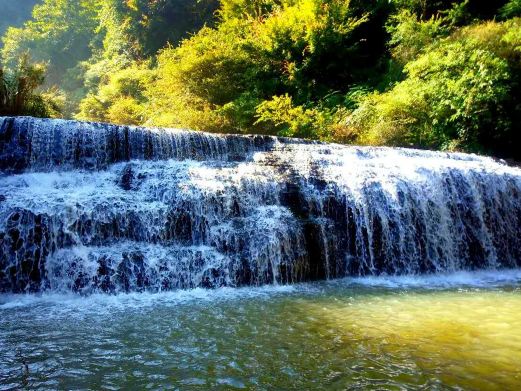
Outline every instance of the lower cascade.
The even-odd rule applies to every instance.
[[[463,270],[512,268],[521,266],[521,170],[489,158],[471,155],[390,148],[349,147],[263,136],[218,135],[180,130],[154,129],[21,117],[0,117],[0,292],[74,291],[83,294],[102,292],[160,291],[186,288],[280,284],[350,276],[436,273]]]

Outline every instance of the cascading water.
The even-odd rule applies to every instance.
[[[234,286],[287,283],[352,275],[413,274],[521,266],[521,170],[484,157],[402,149],[347,147],[260,136],[217,135],[179,130],[147,130],[141,128],[21,117],[0,119],[0,292],[74,291],[86,294],[91,292],[154,291],[201,287]]]

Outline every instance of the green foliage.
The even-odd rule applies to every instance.
[[[420,21],[417,16],[408,10],[403,10],[391,17],[387,29],[391,36],[389,43],[391,47],[391,52],[394,59],[403,64],[415,59],[427,47],[438,39],[448,34],[448,30],[443,24],[443,19],[432,17],[426,21]]]
[[[21,56],[20,62],[14,69],[4,70],[0,68],[0,115],[25,115],[41,117],[57,117],[60,113],[60,108],[62,101],[57,91],[37,92],[36,89],[44,83],[45,68],[43,64],[31,64],[28,55]]]
[[[232,131],[230,125],[225,115],[216,111],[219,107],[239,97],[241,90],[245,89],[245,76],[249,71],[250,64],[246,53],[241,49],[239,36],[240,30],[231,25],[218,30],[203,28],[194,38],[187,40],[177,49],[166,49],[158,56],[157,81],[149,87],[148,93],[151,101],[149,123],[157,125],[185,126],[196,129],[207,129],[211,131]]]
[[[46,87],[58,86],[67,93],[65,114],[71,116],[78,108],[78,104],[87,94],[94,95],[109,81],[105,74],[133,67],[135,61],[142,62],[170,41],[174,45],[181,39],[211,20],[219,0],[201,0],[197,1],[179,0],[42,0],[33,8],[32,17],[21,27],[10,27],[3,38],[2,63],[7,68],[15,67],[21,55],[27,51],[37,61],[47,64]]]
[[[175,44],[185,37],[201,28],[206,23],[211,22],[214,12],[218,5],[218,0],[199,0],[195,1],[179,0],[128,0],[124,1],[118,0],[104,0],[102,3],[99,30],[104,32],[104,39],[103,44],[106,57],[123,54],[135,59],[139,59],[153,55],[167,43]]]
[[[71,115],[83,93],[82,73],[78,63],[89,58],[93,54],[92,41],[95,33],[101,0],[44,0],[39,4],[35,6],[32,13],[32,18],[19,28],[9,28],[3,38],[4,46],[1,53],[4,66],[9,69],[14,67],[22,54],[28,52],[35,61],[45,63],[47,71],[45,82],[45,87],[49,88],[56,86],[67,92],[66,103],[64,110],[66,115]]]
[[[304,109],[302,105],[312,105],[338,88],[344,89],[367,77],[367,68],[357,68],[359,63],[371,57],[366,45],[360,45],[358,34],[371,19],[368,13],[356,17],[357,9],[342,0],[277,0],[227,0],[222,2],[221,21],[217,28],[204,28],[177,48],[165,49],[159,57],[158,80],[149,90],[151,106],[148,124],[161,125],[165,124],[225,132],[254,132],[288,134],[317,138],[327,138],[326,132],[310,132],[310,122],[325,117],[327,110]],[[291,100],[291,106],[303,111],[299,116],[302,120],[289,120],[288,115],[297,115],[295,111],[279,108],[287,112],[278,114],[273,111],[281,101]],[[289,127],[283,127],[280,122],[283,117],[289,121]],[[268,121],[268,112],[273,117]]]
[[[0,10],[2,10],[2,15],[0,18],[0,37],[3,36],[6,31],[10,26],[17,27],[21,25],[30,18],[32,9],[39,0],[20,0],[16,1],[10,0],[0,0]],[[0,48],[2,47],[2,43],[0,41]]]
[[[31,19],[20,27],[9,28],[3,39],[2,54],[5,80],[3,90],[23,71],[43,82],[43,66],[35,74],[17,67],[20,58],[27,50],[37,62],[46,64],[48,73],[44,87],[57,86],[66,93],[65,97],[55,89],[29,95],[28,102],[61,102],[66,115],[84,119],[120,123],[180,127],[217,132],[262,133],[342,142],[484,152],[521,159],[518,147],[521,130],[521,31],[519,0],[482,1],[478,0],[84,0],[40,0]],[[32,103],[21,110],[38,112],[38,104]],[[54,114],[50,103],[40,113]]]
[[[369,94],[346,121],[362,142],[370,144],[411,146],[428,148],[482,152],[486,150],[503,154],[507,141],[515,138],[513,118],[517,115],[509,105],[518,98],[515,79],[519,71],[519,54],[513,41],[508,38],[511,32],[519,29],[519,20],[503,24],[491,22],[473,26],[458,31],[448,38],[432,44],[415,60],[408,63],[405,67],[406,78],[387,92]]]
[[[96,94],[90,94],[80,103],[80,111],[77,117],[80,119],[84,119],[121,124],[141,124],[144,120],[144,116],[146,99],[143,93],[148,85],[153,83],[153,72],[148,68],[148,64],[136,65],[132,66],[110,74],[108,78],[107,83],[100,87]]]
[[[88,92],[87,96],[80,104],[80,111],[76,118],[104,120],[121,123],[141,123],[145,120],[144,93],[147,87],[146,83],[149,79],[150,72],[137,72],[135,78],[141,78],[139,96],[118,93],[112,74],[129,75],[138,68],[142,70],[141,64],[145,61],[161,47],[168,43],[178,43],[182,38],[195,31],[205,23],[211,21],[213,12],[217,5],[217,0],[201,0],[197,1],[177,0],[131,0],[124,2],[117,0],[105,0],[102,5],[98,33],[104,37],[101,47],[90,60],[81,64],[84,70],[84,84]]]
[[[509,0],[482,1],[484,0],[390,0],[398,10],[407,10],[413,13],[420,19],[424,21],[428,20],[433,17],[438,17],[442,15],[446,17],[448,22],[454,25],[461,25],[466,23],[470,23],[476,20],[490,20],[498,15],[499,9]]]
[[[257,118],[256,125],[263,124],[268,125],[267,129],[275,130],[277,135],[289,137],[312,138],[318,138],[324,141],[333,141],[352,142],[353,138],[347,133],[347,129],[341,122],[347,112],[345,109],[338,107],[332,109],[321,105],[307,107],[300,105],[295,105],[289,95],[286,94],[282,96],[274,96],[271,100],[267,100],[258,105],[256,109],[256,114]]]
[[[521,16],[521,0],[510,0],[508,3],[503,6],[500,10],[500,16],[506,19],[518,16]]]
[[[256,123],[272,123],[274,128],[279,128],[278,134],[283,136],[298,137],[304,137],[311,138],[326,127],[326,118],[318,109],[307,109],[302,106],[295,106],[290,96],[286,94],[282,96],[274,96],[271,100],[262,102],[257,108],[258,119]]]
[[[221,6],[219,12],[219,14],[224,21],[236,19],[260,19],[276,10],[280,9],[283,4],[288,5],[292,5],[296,1],[280,0],[221,0]]]
[[[45,0],[42,4],[36,5],[33,10],[32,19],[28,21],[20,28],[9,28],[3,39],[4,45],[2,52],[2,59],[6,67],[14,67],[22,54],[28,51],[36,61],[49,63],[48,70],[48,83],[57,83],[61,81],[64,74],[67,70],[74,67],[80,60],[87,59],[91,54],[90,44],[96,25],[95,21],[97,13],[97,1],[85,0]]]

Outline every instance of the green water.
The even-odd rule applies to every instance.
[[[201,290],[152,295],[94,296],[87,298],[54,295],[42,296],[0,296],[0,389],[169,389],[192,390],[219,389],[377,390],[426,389],[512,390],[521,389],[521,271],[499,276],[495,274],[416,280],[351,280],[286,287],[208,291]]]

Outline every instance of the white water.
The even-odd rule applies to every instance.
[[[350,276],[450,273],[463,270],[517,268],[521,259],[521,170],[484,157],[402,149],[349,147],[291,141],[267,137],[222,136],[173,130],[146,130],[105,125],[21,118],[1,120],[0,162],[4,173],[0,178],[0,292],[26,292],[153,292],[195,288],[254,286]]]
[[[57,313],[80,317],[94,313],[107,315],[114,311],[136,310],[140,308],[177,306],[193,303],[214,303],[239,301],[245,299],[254,299],[259,300],[285,296],[319,295],[325,290],[363,287],[363,289],[382,288],[393,290],[412,291],[460,289],[459,290],[504,288],[509,286],[518,287],[521,283],[521,270],[495,270],[470,272],[464,271],[446,274],[423,276],[403,276],[349,277],[319,284],[304,283],[292,285],[267,285],[260,287],[231,288],[225,287],[209,290],[200,288],[154,293],[141,292],[123,293],[115,295],[95,294],[85,297],[70,293],[47,292],[27,295],[7,294],[0,296],[0,311],[17,308],[27,308],[43,306],[53,306],[52,310]]]

